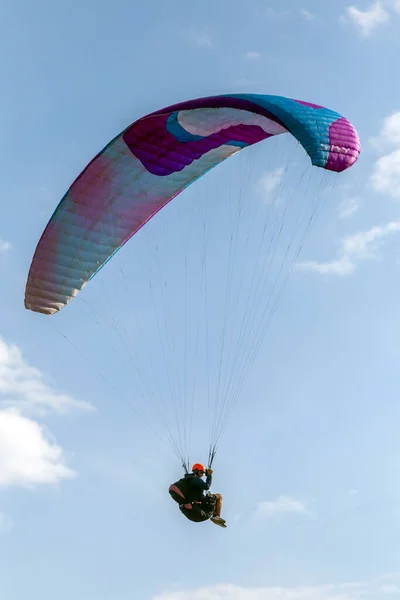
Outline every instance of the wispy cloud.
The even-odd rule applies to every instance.
[[[213,47],[213,42],[210,36],[206,31],[200,31],[193,29],[184,32],[184,37],[191,43],[204,48],[209,48]]]
[[[285,496],[280,496],[274,501],[266,501],[259,503],[256,509],[255,516],[259,518],[270,518],[280,514],[290,514],[294,513],[299,514],[305,514],[307,511],[303,503],[298,500]]]
[[[395,0],[393,4],[393,7],[396,12],[400,14],[400,0]]]
[[[358,264],[363,261],[377,259],[379,250],[387,238],[392,235],[400,232],[400,220],[386,223],[386,225],[380,226],[376,226],[366,231],[360,232],[347,237],[341,240],[337,258],[329,262],[305,261],[297,264],[297,268],[312,271],[324,275],[330,274],[337,275],[348,275],[354,272]]]
[[[332,584],[303,587],[245,587],[232,584],[221,584],[210,587],[204,587],[188,589],[183,589],[161,593],[153,597],[153,600],[279,600],[360,600],[367,596],[374,600],[382,599],[382,594],[397,594],[398,578],[394,575],[387,578],[388,583],[383,583],[384,577],[364,582],[347,582],[340,584]]]
[[[303,7],[300,11],[300,13],[305,20],[313,20],[315,17],[315,15],[313,14],[308,10],[304,8]]]
[[[370,139],[371,143],[378,151],[383,151],[386,149],[400,147],[400,112],[394,112],[384,119],[379,135]]]
[[[244,77],[242,78],[236,79],[234,82],[234,86],[242,88],[254,90],[255,86],[259,86],[263,83],[262,80],[255,79]]]
[[[303,8],[296,10],[283,9],[283,10],[276,9],[272,7],[266,7],[265,13],[268,19],[273,20],[281,20],[291,18],[301,18],[310,21],[315,19],[315,15],[305,8]]]
[[[40,186],[39,190],[42,194],[44,196],[47,198],[51,198],[51,194],[49,188],[45,185],[41,185],[43,186]]]
[[[6,515],[2,513],[0,513],[0,534],[6,533],[7,532],[11,530],[13,526],[13,522],[11,518]]]
[[[28,364],[25,360],[19,347],[8,343],[0,337],[0,404],[6,407],[15,407],[24,412],[43,415],[50,411],[61,413],[65,413],[73,409],[93,410],[93,406],[87,402],[75,399],[68,395],[56,391],[44,381],[44,375],[37,369]]]
[[[379,1],[378,1],[365,10],[362,10],[353,5],[346,7],[345,15],[341,17],[341,21],[349,21],[355,25],[364,37],[368,37],[374,30],[388,22],[390,19],[390,15],[383,7]]]
[[[385,594],[396,594],[396,595],[400,594],[400,586],[396,584],[392,584],[388,585],[382,585],[380,589],[381,592]]]
[[[74,472],[66,466],[62,449],[46,433],[44,427],[35,421],[24,416],[15,409],[0,410],[0,486],[34,486],[40,484],[54,484],[64,479],[69,479],[75,476]]]
[[[376,191],[387,194],[396,199],[400,199],[400,112],[394,112],[385,119],[379,135],[371,140],[371,144],[381,155],[376,161],[370,178],[372,186]]]
[[[290,11],[288,10],[278,10],[272,7],[268,7],[264,10],[268,18],[273,19],[281,19],[286,17],[290,15]]]
[[[327,275],[331,274],[336,275],[342,275],[340,276],[351,274],[355,269],[355,265],[348,257],[344,256],[329,262],[321,263],[317,261],[304,261],[297,264],[297,268],[314,272],[323,275]]]
[[[371,176],[371,183],[375,190],[384,193],[386,193],[393,198],[400,199],[400,149],[399,149],[381,157],[376,161],[373,172]]]
[[[246,54],[246,58],[251,59],[258,59],[262,56],[261,55],[259,52],[255,51],[248,51]]]
[[[10,243],[6,241],[1,238],[0,239],[0,252],[4,252],[10,250],[12,246],[11,243]]]
[[[257,183],[257,187],[260,194],[262,194],[267,202],[271,202],[271,194],[276,191],[280,183],[281,183],[284,172],[284,168],[278,168],[264,173]]]
[[[358,198],[354,197],[352,198],[348,198],[344,200],[340,203],[338,211],[340,219],[348,219],[356,214],[359,210],[360,202]]]

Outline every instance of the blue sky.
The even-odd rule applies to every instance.
[[[1,300],[0,337],[0,597],[6,600],[84,598],[88,600],[278,600],[289,598],[356,600],[367,593],[373,598],[400,597],[400,485],[397,475],[400,464],[399,422],[399,318],[400,85],[397,74],[400,49],[400,2],[348,3],[340,1],[278,2],[219,0],[132,3],[126,2],[2,1],[0,70],[3,82],[0,100],[1,153],[0,252]],[[182,473],[174,456],[123,400],[139,409],[139,399],[101,330],[87,317],[92,308],[115,311],[123,324],[129,322],[130,293],[115,307],[115,294],[132,265],[128,248],[93,281],[72,313],[72,304],[53,321],[23,309],[24,285],[35,245],[58,200],[82,168],[119,131],[144,114],[177,101],[224,92],[250,92],[285,95],[329,106],[352,120],[364,146],[359,162],[335,185],[329,203],[307,241],[256,360],[217,457],[213,490],[223,492],[226,531],[209,524],[195,526],[183,519],[165,490]],[[166,212],[167,229],[160,219],[133,246],[145,260],[134,276],[147,278],[148,260],[155,261],[154,236],[169,250],[167,270],[174,267],[175,218],[188,218],[187,204]],[[280,179],[285,153],[268,158],[267,149],[251,154],[254,172],[246,190],[263,211],[266,195]],[[227,197],[227,181],[246,180],[246,163],[234,159],[187,192],[187,199]],[[204,413],[196,417],[192,459],[205,461],[208,440]],[[143,356],[152,355],[150,336]],[[152,358],[159,367],[160,347]],[[144,313],[148,297],[138,308]]]

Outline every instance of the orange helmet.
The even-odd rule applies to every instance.
[[[206,470],[205,466],[203,464],[199,463],[195,463],[192,468],[192,471],[201,471],[205,472]]]

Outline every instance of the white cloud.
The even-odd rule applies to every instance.
[[[366,231],[355,234],[346,238],[342,242],[342,249],[345,256],[350,256],[355,260],[363,260],[376,258],[378,249],[386,238],[392,234],[400,231],[400,220],[389,223],[383,226],[376,226]]]
[[[324,263],[320,263],[317,261],[305,261],[298,263],[297,268],[300,268],[304,270],[307,270],[324,275],[332,274],[339,275],[346,275],[351,274],[355,270],[355,266],[348,257],[341,257],[339,259]]]
[[[383,593],[391,594],[397,593],[396,588],[395,578],[389,577],[390,583],[382,587],[382,578],[365,582],[348,582],[340,584],[331,584],[315,586],[301,587],[245,587],[232,584],[219,584],[212,587],[204,587],[189,589],[183,589],[161,593],[153,597],[153,600],[360,600],[367,596],[374,600],[379,600]]]
[[[288,514],[292,513],[301,514],[305,514],[307,511],[303,503],[295,499],[285,496],[280,496],[274,501],[265,501],[258,504],[256,511],[256,517],[269,518],[276,516],[278,514]]]
[[[374,189],[379,192],[386,193],[390,196],[396,199],[400,199],[400,149],[381,157],[375,163],[371,177],[371,182]]]
[[[64,479],[74,478],[75,473],[66,466],[61,447],[51,440],[43,427],[36,422],[22,415],[15,409],[0,410],[0,486],[16,485],[21,486],[34,486],[40,484],[54,484]]]
[[[196,45],[206,48],[210,48],[214,45],[209,34],[203,31],[199,31],[192,29],[185,33],[185,37],[190,41]]]
[[[378,136],[371,139],[372,146],[382,155],[375,162],[371,175],[370,180],[372,186],[376,191],[387,194],[396,199],[400,199],[400,112],[394,112],[385,119]]]
[[[10,531],[13,526],[13,521],[8,516],[3,514],[4,513],[0,513],[0,534],[6,533],[6,532]]]
[[[340,243],[339,254],[338,258],[332,261],[323,263],[315,261],[304,261],[297,264],[297,268],[313,271],[320,274],[326,274],[347,275],[352,273],[360,262],[367,260],[378,259],[378,252],[385,240],[391,235],[400,231],[400,220],[394,221],[382,226],[375,226],[368,230],[354,234],[343,239]]]
[[[376,28],[388,22],[390,18],[388,12],[384,9],[379,1],[377,2],[364,11],[354,6],[350,6],[346,7],[346,16],[344,20],[348,19],[357,27],[358,27],[364,37],[368,37]]]
[[[395,0],[393,4],[393,6],[394,10],[400,14],[400,0]]]
[[[353,216],[359,209],[359,198],[348,198],[343,201],[339,206],[339,219],[347,219]]]
[[[11,245],[10,243],[0,238],[0,252],[4,252],[10,250],[12,246]]]
[[[270,200],[269,195],[278,187],[281,182],[284,172],[284,168],[277,168],[272,171],[267,172],[262,176],[258,182],[257,186],[259,190],[265,197],[268,202]]]
[[[307,20],[313,20],[315,17],[315,15],[311,13],[311,12],[304,8],[303,7],[300,11],[301,15]]]
[[[21,351],[17,346],[9,344],[0,337],[0,402],[2,407],[0,411],[0,486],[18,485],[23,486],[32,486],[40,484],[54,484],[64,479],[69,479],[75,476],[74,472],[66,466],[62,448],[51,438],[43,426],[31,418],[32,414],[44,415],[50,412],[65,413],[72,409],[93,409],[89,403],[77,400],[66,394],[58,393],[46,383],[41,372],[27,363],[24,359]]]
[[[261,55],[259,52],[254,51],[249,51],[246,53],[246,57],[249,59],[258,59],[262,56]]]
[[[391,149],[400,147],[400,112],[394,112],[384,119],[379,135],[371,140],[372,145],[379,150],[383,151],[386,149]]]
[[[45,383],[43,374],[37,369],[29,365],[24,359],[21,351],[17,346],[8,344],[0,337],[0,403],[6,407],[15,406],[21,411],[43,415],[49,411],[64,413],[72,409],[82,409],[89,410],[94,409],[89,403],[75,399],[68,395],[57,392]]]

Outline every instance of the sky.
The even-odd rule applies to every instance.
[[[400,597],[400,491],[399,390],[400,148],[400,83],[397,75],[400,50],[400,1],[348,3],[341,0],[277,1],[204,0],[200,2],[126,1],[0,0],[1,72],[0,121],[0,267],[1,289],[0,334],[0,597],[9,600],[61,600],[77,597],[92,600],[352,600]],[[224,531],[210,523],[195,525],[184,519],[166,490],[183,473],[179,461],[143,418],[140,394],[130,381],[131,367],[125,368],[123,337],[131,333],[133,304],[138,310],[145,334],[133,342],[145,368],[162,372],[162,348],[151,316],[149,295],[136,295],[149,274],[157,281],[158,243],[166,273],[180,281],[179,223],[187,223],[196,200],[223,207],[240,185],[260,213],[281,205],[294,181],[280,182],[306,160],[300,153],[249,149],[249,164],[231,159],[188,190],[145,231],[115,258],[56,319],[24,310],[24,287],[35,246],[60,197],[91,158],[112,138],[136,119],[162,106],[197,97],[229,92],[275,94],[309,101],[335,109],[354,123],[363,145],[359,162],[336,181],[328,177],[329,202],[303,246],[224,436],[215,461],[213,490],[224,495],[223,515],[229,525]],[[231,230],[221,227],[225,213],[216,209],[214,258],[210,262],[216,295],[224,293],[217,258],[224,257]],[[192,460],[205,462],[208,442],[206,408],[195,412]],[[180,303],[169,322],[169,342],[183,338],[176,327]],[[223,312],[210,319],[210,334],[217,340]],[[206,378],[200,368],[196,385],[199,398],[206,395]],[[156,383],[148,369],[147,380],[169,394],[163,374]],[[187,371],[193,379],[197,361],[189,353]],[[311,180],[309,196],[319,197]],[[200,287],[188,299],[195,304]],[[197,270],[192,284],[200,286]],[[268,200],[275,190],[277,202]]]

